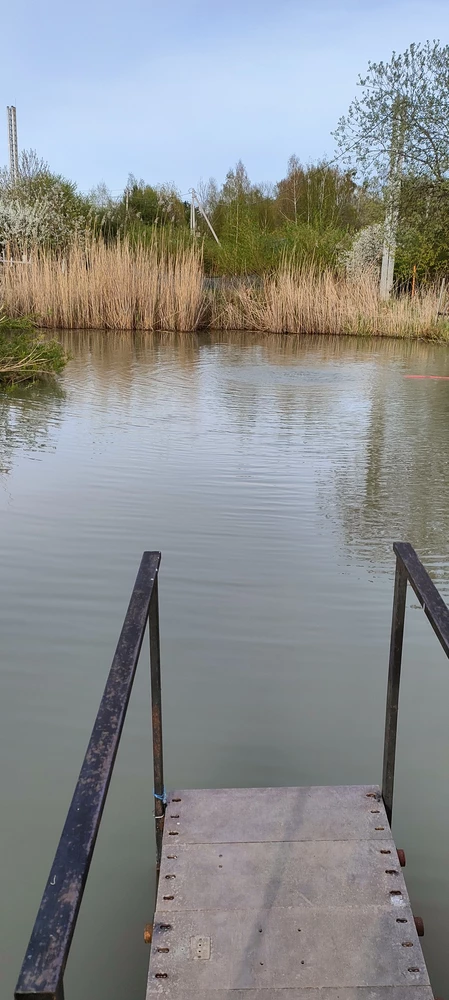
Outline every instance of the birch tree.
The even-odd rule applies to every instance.
[[[392,289],[401,185],[404,169],[442,183],[449,170],[449,45],[442,46],[439,41],[428,41],[424,44],[414,43],[402,54],[393,53],[390,62],[369,63],[366,75],[357,81],[362,93],[350,105],[347,115],[341,118],[333,134],[343,160],[354,165],[367,177],[374,174],[383,181],[385,192],[385,216],[380,293],[382,298],[388,298]]]

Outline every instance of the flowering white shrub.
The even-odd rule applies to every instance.
[[[23,204],[17,200],[10,200],[3,197],[0,201],[0,244],[10,243],[24,250],[31,244],[42,243],[50,238],[52,231],[51,227],[53,213],[48,203],[44,202],[29,204]]]
[[[14,179],[6,168],[0,169],[0,251],[7,244],[12,254],[27,254],[32,247],[46,246],[56,249],[64,248],[74,235],[85,229],[90,217],[91,209],[77,192],[75,185],[58,175],[52,174],[47,164],[32,151],[21,151],[18,177]]]
[[[345,267],[348,278],[356,280],[370,274],[374,277],[378,276],[381,261],[384,242],[384,223],[377,223],[364,228],[358,232],[350,249],[341,254],[341,262]]]
[[[30,203],[17,198],[0,195],[0,247],[9,244],[14,252],[25,253],[33,247],[45,245],[50,245],[55,248],[64,246],[72,234],[83,225],[83,220],[72,216],[67,218],[62,201],[58,196],[58,191],[53,191],[51,195],[45,196]]]

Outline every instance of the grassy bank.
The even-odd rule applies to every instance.
[[[57,342],[47,340],[39,336],[28,321],[9,320],[6,316],[0,316],[0,388],[9,388],[17,384],[32,383],[48,378],[58,373],[63,369],[66,359],[62,346]]]
[[[449,328],[447,322],[436,318],[438,309],[438,291],[431,288],[417,294],[412,300],[407,294],[385,303],[379,301],[376,283],[368,278],[354,283],[330,271],[284,262],[276,271],[256,280],[242,277],[235,281],[226,280],[212,284],[205,282],[201,252],[195,247],[183,246],[168,250],[155,245],[149,248],[131,246],[125,242],[109,247],[100,242],[94,242],[86,249],[74,246],[62,260],[51,254],[40,253],[32,256],[28,264],[4,268],[1,291],[5,310],[14,318],[32,314],[40,326],[51,329],[85,329],[195,331],[200,329],[249,330],[276,333],[342,334],[449,339]]]

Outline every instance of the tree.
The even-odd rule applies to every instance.
[[[5,168],[0,171],[0,243],[11,243],[13,252],[26,253],[31,246],[44,244],[57,248],[63,247],[74,233],[85,229],[91,217],[91,204],[77,192],[75,184],[58,175],[52,173],[47,163],[32,150],[23,150],[20,156],[18,178],[12,178],[9,170]]]
[[[247,199],[251,191],[251,184],[245,167],[240,159],[236,165],[235,169],[230,169],[227,174],[222,188],[221,197],[224,202],[228,204],[236,201],[243,202]]]
[[[346,274],[350,279],[358,281],[368,276],[376,280],[379,265],[381,261],[384,236],[384,226],[380,223],[374,223],[358,231],[349,249],[344,249],[340,254],[340,261],[344,265]]]
[[[219,193],[216,179],[211,176],[207,182],[200,180],[197,185],[196,189],[199,200],[205,212],[206,212],[210,217],[215,210],[219,202]]]
[[[32,194],[35,183],[42,177],[50,174],[50,169],[47,163],[44,159],[39,157],[35,150],[21,150],[19,162],[18,178],[12,175],[9,167],[3,167],[0,171],[0,189],[3,196],[10,197],[14,196],[19,197]],[[29,196],[27,200],[31,200]]]
[[[296,156],[289,157],[287,176],[277,184],[277,203],[282,216],[296,223],[306,223],[320,229],[331,226],[353,227],[357,225],[358,207],[358,191],[352,170],[343,171],[323,160],[317,164],[303,167]]]
[[[158,216],[158,195],[156,189],[147,184],[142,180],[139,181],[130,174],[125,192],[124,199],[127,209],[131,218],[138,218],[143,224],[150,225],[154,224],[157,220]]]
[[[250,207],[252,199],[252,186],[245,167],[240,159],[234,169],[229,169],[220,193],[219,203],[213,215],[213,224],[216,231],[232,239],[236,246],[241,240],[243,231],[247,226],[249,221]]]
[[[105,182],[101,181],[89,191],[88,200],[94,209],[99,210],[110,210],[114,208],[116,204],[115,200]]]
[[[401,187],[401,198],[398,229],[398,241],[396,259],[396,280],[409,282],[414,265],[420,281],[433,280],[439,275],[446,275],[449,270],[449,180],[437,181],[429,177],[404,174]]]
[[[33,204],[26,204],[14,199],[7,199],[0,197],[0,245],[9,247],[13,254],[26,254],[29,248],[38,245],[49,243],[53,236],[55,219],[51,204],[46,200],[37,201]]]
[[[282,218],[292,221],[296,224],[298,221],[298,204],[300,200],[300,194],[304,176],[304,169],[296,155],[292,154],[289,158],[287,168],[287,176],[278,182],[276,188],[276,196],[277,206]]]
[[[130,173],[121,204],[122,210],[128,223],[135,227],[136,223],[143,226],[164,225],[185,225],[185,207],[174,185],[172,183],[154,186],[149,185],[142,179],[138,180]]]
[[[369,63],[366,75],[357,80],[363,94],[352,102],[347,115],[341,118],[334,133],[342,157],[348,163],[353,163],[367,176],[375,171],[385,183],[385,224],[381,279],[381,296],[388,297],[392,288],[402,174],[405,168],[413,172],[442,182],[449,168],[449,46],[441,46],[438,41],[428,41],[423,45],[414,43],[402,54],[393,53],[390,63]]]

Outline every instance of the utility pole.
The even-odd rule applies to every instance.
[[[191,235],[197,235],[196,222],[196,206],[206,222],[214,238],[219,246],[221,245],[217,235],[207,215],[200,202],[196,192],[193,188],[189,190],[191,194],[190,219],[190,225]]]
[[[196,194],[194,190],[195,189],[191,189],[191,193],[190,216],[190,229],[191,235],[196,235],[196,223],[195,200]]]
[[[11,178],[14,183],[17,183],[19,176],[18,149],[17,131],[16,108],[15,106],[7,106],[8,131],[10,166],[10,170]]]

